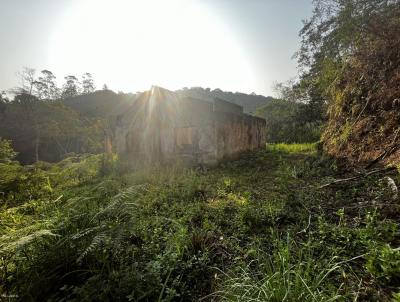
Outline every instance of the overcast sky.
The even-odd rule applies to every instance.
[[[79,76],[84,72],[91,72],[99,89],[105,83],[114,91],[134,92],[147,89],[153,84],[172,89],[195,86],[200,86],[233,91],[271,95],[274,81],[284,81],[296,76],[296,63],[292,56],[299,46],[298,33],[302,26],[302,21],[311,15],[311,0],[144,0],[140,1],[118,0],[0,0],[0,35],[1,39],[0,56],[0,91],[17,86],[16,72],[27,66],[39,70],[48,69],[54,72],[61,86],[64,75],[73,74]]]

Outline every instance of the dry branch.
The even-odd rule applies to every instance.
[[[386,156],[388,156],[395,152],[399,147],[400,149],[400,144],[396,144],[396,142],[400,129],[400,128],[398,129],[397,130],[395,136],[390,146],[387,150],[383,152],[369,164],[368,165],[366,168],[367,169],[371,168],[372,166],[376,164],[380,161],[386,158]]]
[[[386,172],[392,171],[397,169],[394,167],[387,167],[389,168],[379,169],[374,170],[364,173],[351,177],[342,179],[338,179],[331,182],[323,185],[318,188],[321,189],[329,186],[335,184],[350,181],[358,179],[372,175],[377,173]]]

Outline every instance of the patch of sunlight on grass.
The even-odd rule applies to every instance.
[[[226,194],[222,196],[218,196],[217,198],[210,199],[208,202],[208,206],[212,208],[223,208],[229,206],[244,206],[248,204],[248,199],[243,196],[239,194],[229,193]]]
[[[266,149],[271,152],[280,153],[311,153],[316,152],[317,148],[317,143],[312,143],[292,144],[278,143],[276,144],[267,144]]]

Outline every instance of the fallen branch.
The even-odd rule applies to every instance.
[[[366,169],[369,169],[380,161],[386,158],[386,156],[390,156],[393,153],[398,149],[400,148],[400,144],[396,144],[396,142],[400,129],[400,128],[398,129],[397,130],[395,136],[389,148],[385,151],[380,154],[380,155],[367,165]]]
[[[358,179],[372,175],[378,173],[391,171],[397,169],[394,167],[390,167],[383,169],[379,169],[360,174],[352,177],[342,179],[338,179],[331,182],[323,185],[318,188],[321,189],[329,186],[335,184],[350,181]]]
[[[350,262],[355,260],[366,256],[370,254],[371,254],[371,252],[367,252],[367,253],[353,257],[353,258],[347,260],[341,261],[335,264],[335,265],[339,265]],[[400,247],[396,247],[398,248],[390,248],[395,252],[400,251]]]

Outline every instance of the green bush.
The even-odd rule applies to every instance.
[[[17,154],[13,149],[11,145],[11,142],[8,140],[2,139],[0,136],[0,163],[8,163],[12,161],[16,156]]]
[[[367,262],[366,266],[369,272],[383,284],[396,285],[400,283],[400,249],[392,249],[389,245],[385,245],[376,247],[370,253],[367,258]]]
[[[322,130],[322,122],[318,120],[310,120],[308,109],[308,105],[298,102],[274,99],[263,106],[258,108],[256,112],[256,115],[265,119],[266,121],[266,131],[267,135],[266,139],[268,143],[312,143],[319,140]]]

